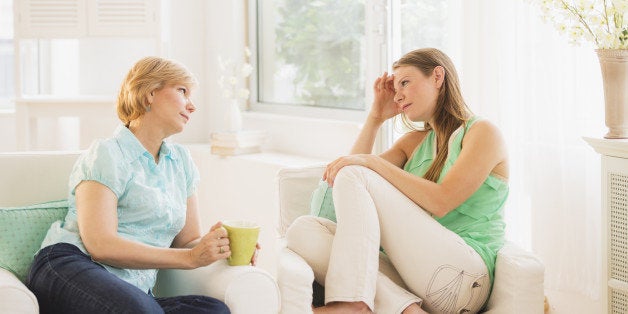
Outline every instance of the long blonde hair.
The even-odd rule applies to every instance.
[[[148,105],[148,95],[155,90],[159,90],[169,84],[181,84],[190,88],[196,85],[197,81],[193,74],[183,65],[175,61],[157,57],[145,57],[136,62],[134,66],[128,72],[121,86],[116,105],[119,119],[128,127],[131,121],[135,120],[146,112]]]
[[[406,54],[393,64],[393,70],[403,66],[412,66],[418,69],[426,76],[430,76],[438,65],[443,67],[445,72],[444,81],[440,89],[432,122],[434,126],[430,125],[430,121],[424,121],[424,127],[426,131],[432,129],[436,130],[437,152],[436,157],[432,164],[425,174],[424,178],[437,183],[446,160],[448,152],[448,140],[453,132],[462,125],[463,125],[472,117],[472,113],[466,104],[462,96],[458,76],[452,61],[446,54],[439,50],[434,48],[424,48],[411,51]],[[404,113],[402,116],[402,122],[411,129],[416,129]]]

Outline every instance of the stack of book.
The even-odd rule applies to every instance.
[[[256,153],[261,152],[261,146],[267,138],[267,134],[265,131],[249,130],[243,130],[245,131],[231,132],[220,132],[212,133],[210,142],[211,144],[211,150],[212,154],[227,156]]]

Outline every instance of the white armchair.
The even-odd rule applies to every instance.
[[[531,314],[544,312],[544,266],[533,254],[522,249],[510,241],[500,250],[497,256],[494,286],[485,313],[496,314]],[[282,238],[290,224],[299,216],[309,213],[311,193],[315,190],[325,168],[321,166],[314,166],[305,168],[288,168],[280,170],[278,174],[280,218],[279,225],[279,233]],[[311,313],[312,296],[314,275],[312,270],[302,258],[284,245],[280,252],[277,279],[282,296],[282,314],[292,314]]]
[[[153,292],[158,296],[168,296],[190,294],[208,295],[224,301],[234,314],[265,313],[278,313],[280,309],[280,297],[278,287],[273,277],[262,269],[250,266],[229,267],[224,260],[205,267],[193,270],[159,270],[157,284]],[[23,206],[67,198],[67,185],[69,173],[80,152],[32,152],[27,153],[0,153],[0,238],[9,236],[21,241],[29,235],[19,234],[11,227],[11,223],[5,214],[9,212],[6,207]],[[12,271],[2,268],[1,265],[7,261],[9,253],[0,245],[0,285],[0,313],[39,313],[39,307],[35,297]],[[21,221],[14,221],[16,226],[20,225]],[[0,242],[7,241],[5,237]]]

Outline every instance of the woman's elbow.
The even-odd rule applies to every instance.
[[[438,218],[442,218],[450,211],[446,211],[441,209],[442,210],[436,210],[432,211],[432,213],[433,217]]]
[[[89,240],[83,239],[83,243],[85,248],[87,252],[90,256],[93,261],[102,262],[108,260],[111,252],[110,245],[107,244],[110,242],[104,239],[99,239]]]
[[[441,218],[445,216],[455,208],[445,202],[441,202],[430,207],[429,211],[433,216],[437,218]]]

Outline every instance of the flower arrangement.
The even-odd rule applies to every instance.
[[[222,96],[226,99],[235,101],[238,100],[248,100],[250,93],[247,87],[247,79],[251,74],[253,70],[252,66],[248,61],[251,55],[251,52],[248,47],[245,47],[245,59],[243,63],[236,63],[230,58],[224,59],[219,56],[218,59],[219,66],[222,73],[218,81],[219,86],[222,91]]]
[[[628,0],[530,0],[539,4],[545,19],[551,21],[561,33],[567,34],[570,38],[572,43],[577,44],[584,42],[592,42],[598,49],[628,49],[628,27],[627,22],[624,18],[628,10]]]

